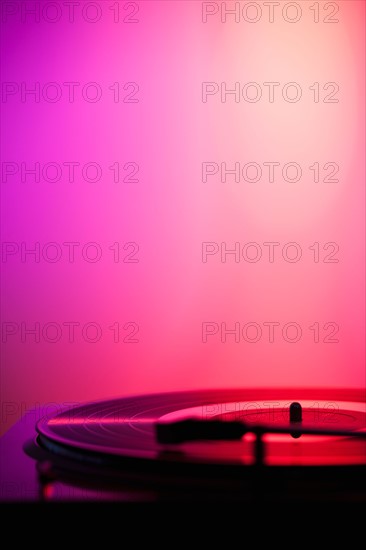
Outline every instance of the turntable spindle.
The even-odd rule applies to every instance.
[[[293,402],[290,406],[289,411],[289,418],[290,422],[301,422],[302,420],[302,408],[301,404],[297,402]]]

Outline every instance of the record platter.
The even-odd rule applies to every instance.
[[[1,500],[64,501],[185,501],[189,500],[290,501],[366,501],[366,417],[364,393],[360,390],[233,389],[178,392],[128,397],[85,404],[59,411],[39,419],[35,424],[29,413],[4,435],[1,441],[4,466],[1,485]]]

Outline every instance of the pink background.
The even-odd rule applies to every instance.
[[[300,2],[304,13],[299,23],[284,22],[280,11],[272,24],[264,14],[256,24],[229,19],[223,24],[218,13],[202,24],[200,1],[139,1],[138,23],[113,22],[112,1],[100,2],[103,17],[94,24],[83,20],[78,9],[72,24],[64,10],[60,22],[21,20],[20,11],[2,22],[2,82],[36,83],[79,81],[74,103],[68,102],[65,86],[60,101],[52,103],[16,94],[2,102],[1,161],[19,163],[97,162],[103,168],[103,177],[94,184],[83,180],[79,169],[72,184],[65,176],[53,183],[28,177],[23,184],[19,173],[2,180],[2,241],[26,244],[75,241],[80,243],[97,242],[104,253],[98,263],[86,262],[78,251],[74,264],[69,262],[65,251],[59,262],[21,260],[20,253],[2,259],[2,323],[27,324],[98,323],[104,333],[96,344],[84,341],[79,327],[71,344],[65,326],[59,342],[35,341],[30,335],[22,343],[20,330],[2,343],[2,430],[11,425],[26,409],[37,404],[74,402],[133,393],[209,387],[364,387],[364,278],[364,193],[365,141],[364,124],[365,2],[339,1],[338,23],[324,24],[324,2],[320,2],[320,23],[315,23],[308,2]],[[222,264],[218,253],[202,263],[201,242],[262,243],[270,241],[300,243],[304,255],[297,264],[283,261],[280,251],[272,264],[264,256],[258,263],[235,262],[232,255]],[[218,175],[202,183],[202,163],[269,162],[298,162],[304,174],[297,184],[284,181],[279,171],[274,183],[269,183],[265,170],[259,183],[235,182],[232,176],[223,184]],[[297,322],[304,330],[298,343],[286,342],[279,333],[271,344],[265,331],[259,343],[235,342],[233,336],[222,344],[219,333],[202,343],[202,322],[234,323]],[[273,104],[264,93],[259,103],[220,101],[218,93],[203,104],[200,89],[205,81],[236,83],[280,81]],[[130,81],[139,83],[138,103],[115,103],[108,87],[118,81],[121,86]],[[315,242],[339,244],[338,263],[315,263],[309,247]],[[339,324],[338,343],[323,343],[315,343],[310,327],[314,322]],[[321,83],[337,82],[339,103],[315,103],[309,85]],[[114,242],[139,244],[138,263],[114,262],[110,247]],[[139,324],[138,343],[114,342],[110,327],[114,322]],[[311,164],[333,162],[339,164],[338,183],[314,182]],[[139,163],[138,183],[113,182],[112,163]],[[298,103],[285,102],[281,95],[282,84],[295,81],[301,85],[304,94]],[[104,90],[100,102],[90,103],[82,99],[80,87],[94,80]],[[120,1],[121,19],[133,9]]]

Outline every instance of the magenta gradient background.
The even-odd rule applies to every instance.
[[[365,9],[364,1],[339,1],[338,24],[315,24],[305,2],[303,19],[294,25],[281,20],[222,24],[218,16],[201,23],[201,1],[139,1],[139,24],[114,23],[107,0],[103,1],[103,18],[93,25],[76,16],[75,22],[22,22],[17,14],[2,23],[2,81],[33,82],[97,81],[103,88],[103,98],[96,104],[83,101],[78,91],[73,105],[63,97],[58,103],[20,101],[19,94],[2,103],[1,153],[3,162],[99,162],[105,176],[97,183],[84,182],[79,171],[75,182],[21,182],[19,174],[2,183],[2,240],[6,242],[99,242],[104,255],[95,265],[77,257],[75,263],[21,262],[19,254],[2,263],[2,322],[28,323],[98,322],[104,331],[101,340],[93,345],[82,340],[79,332],[73,344],[64,336],[58,343],[21,341],[18,333],[2,346],[2,423],[5,428],[18,419],[23,409],[38,403],[81,401],[134,393],[208,387],[365,387],[364,341],[365,161],[364,115]],[[298,241],[305,251],[314,241],[339,243],[339,264],[314,263],[309,253],[297,264],[284,262],[220,263],[217,256],[202,264],[201,242]],[[301,102],[221,103],[217,97],[201,102],[201,82],[299,82],[305,91]],[[201,162],[299,162],[305,175],[295,185],[279,179],[270,184],[264,177],[259,183],[221,183],[218,178],[201,182]],[[264,338],[256,344],[228,342],[222,345],[218,336],[201,343],[201,322],[298,322],[305,332],[300,342],[291,345],[279,337],[272,345]],[[114,263],[108,248],[114,241],[140,243],[139,264]],[[315,322],[336,322],[340,325],[339,344],[313,343],[308,327]],[[339,163],[339,183],[313,183],[308,167],[316,161]],[[340,89],[337,104],[314,103],[308,87],[315,82],[338,82]],[[115,343],[108,327],[116,321],[139,323],[139,344]],[[139,104],[114,103],[108,85],[135,81],[140,85]],[[114,183],[108,167],[115,162],[140,164],[139,183]]]

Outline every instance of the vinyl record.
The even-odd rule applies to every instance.
[[[261,425],[263,454],[261,464],[268,467],[361,466],[365,464],[365,439],[355,436],[365,432],[365,405],[362,392],[333,390],[242,390],[236,389],[170,393],[116,399],[87,404],[73,408],[43,419],[37,425],[39,445],[54,455],[94,466],[119,468],[133,465],[150,470],[184,472],[210,475],[210,467],[220,468],[221,474],[242,472],[257,464],[257,454],[255,428]],[[185,441],[178,445],[159,443],[157,439],[157,425],[170,426],[188,419],[241,423],[247,425],[247,434],[235,441],[199,441]],[[295,402],[302,405],[302,422],[289,423],[290,404]],[[288,433],[265,433],[279,427],[285,429],[289,427]],[[334,430],[343,435],[323,435]],[[318,431],[323,433],[301,433],[301,431]]]

